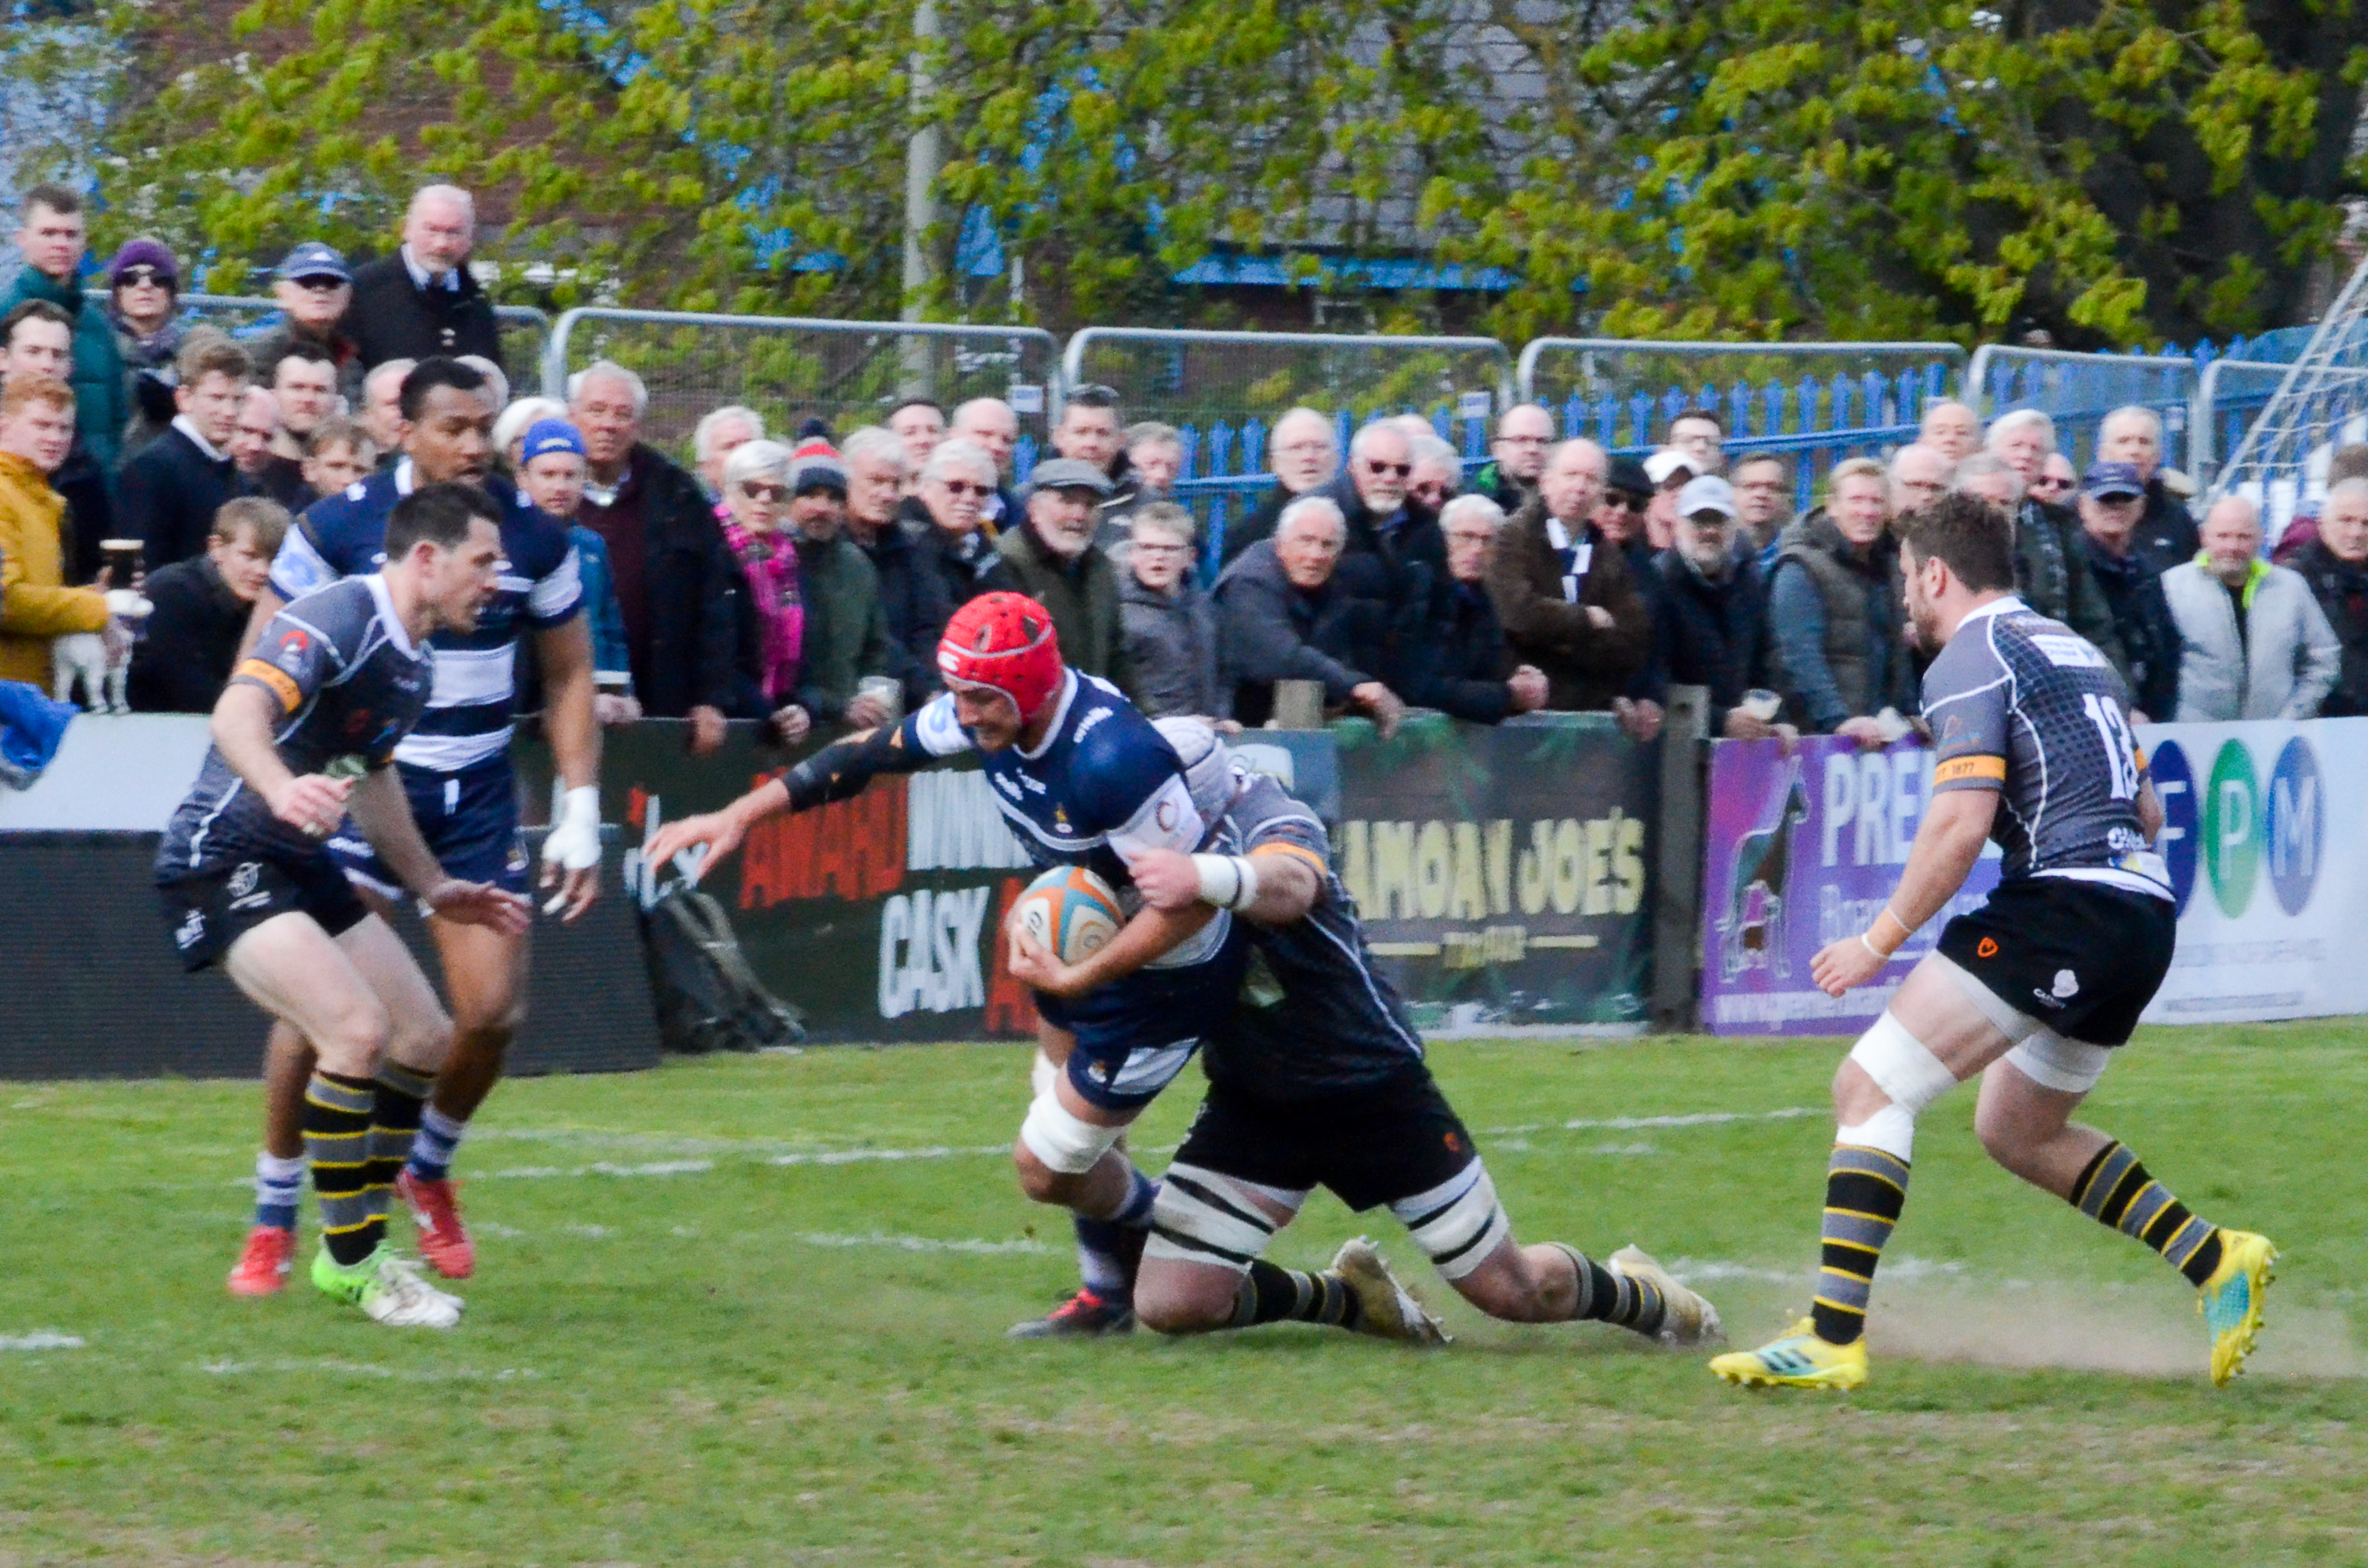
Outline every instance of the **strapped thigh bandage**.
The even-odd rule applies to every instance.
[[[1048,1090],[1035,1097],[1020,1130],[1020,1142],[1048,1170],[1072,1176],[1087,1172],[1114,1145],[1126,1130],[1121,1126],[1099,1126],[1085,1121],[1061,1105],[1056,1090]]]
[[[2041,1020],[2019,1010],[2000,997],[1969,971],[1943,955],[1935,952],[1930,959],[1954,981],[1963,994],[2013,1045],[2045,1028]]]
[[[1394,1202],[1389,1206],[1442,1277],[1453,1281],[1472,1274],[1510,1234],[1510,1225],[1482,1162],[1476,1157],[1454,1176],[1427,1192]]]
[[[2066,1039],[2043,1027],[2020,1042],[2005,1056],[2022,1074],[2042,1086],[2065,1093],[2086,1094],[2097,1085],[2112,1056],[2108,1048]]]
[[[1152,1215],[1153,1229],[1144,1256],[1245,1270],[1262,1254],[1275,1233],[1304,1203],[1307,1194],[1258,1184],[1197,1166],[1173,1163],[1163,1176]],[[1279,1221],[1267,1211],[1267,1206],[1281,1207],[1286,1216]]]
[[[1956,1079],[1948,1067],[1886,1009],[1855,1044],[1848,1058],[1858,1064],[1885,1095],[1913,1118],[1955,1085]]]

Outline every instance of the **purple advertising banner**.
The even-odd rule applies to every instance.
[[[1803,738],[1788,756],[1776,741],[1718,741],[1712,747],[1705,838],[1701,1020],[1705,1030],[1723,1035],[1829,1035],[1856,1033],[1877,1016],[1915,961],[1930,951],[1946,918],[1984,903],[1998,878],[1998,851],[1988,848],[1952,905],[1902,946],[1876,982],[1833,999],[1811,980],[1811,959],[1827,942],[1855,937],[1872,924],[1897,884],[1928,795],[1932,753],[1908,742],[1874,753],[1830,737]]]

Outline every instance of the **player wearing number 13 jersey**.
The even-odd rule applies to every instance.
[[[2233,1377],[2253,1345],[2275,1251],[2263,1236],[2218,1227],[2192,1213],[2119,1142],[2068,1119],[2129,1036],[2169,968],[2175,941],[2175,910],[2163,863],[2151,846],[2163,817],[2127,722],[2128,694],[2102,653],[2012,596],[2011,522],[1979,498],[1953,494],[1900,521],[1907,607],[1919,642],[1935,656],[1925,680],[1924,710],[1937,747],[1930,799],[1898,889],[1868,931],[1827,945],[1812,962],[1816,983],[1833,996],[1880,977],[1896,949],[1954,895],[1988,838],[2005,852],[2000,884],[1983,908],[1952,919],[1839,1069],[1833,1086],[1839,1130],[1827,1180],[1819,1286],[1810,1317],[1765,1347],[1715,1358],[1712,1370],[1733,1383],[1850,1388],[1867,1377],[1862,1333],[1876,1261],[1904,1208],[1916,1116],[1962,1079],[1982,1076],[1975,1124],[1987,1152],[2009,1170],[2157,1251],[2198,1289],[2215,1384]]]

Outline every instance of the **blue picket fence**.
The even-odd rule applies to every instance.
[[[1559,433],[1594,439],[1616,456],[1644,456],[1656,449],[1669,419],[1690,408],[1713,408],[1725,423],[1729,456],[1761,452],[1785,458],[1793,467],[1796,510],[1810,506],[1821,473],[1846,458],[1877,455],[1914,437],[1925,403],[1952,392],[1950,366],[1935,363],[1887,376],[1878,372],[1779,384],[1714,386],[1596,398],[1570,397],[1554,410]],[[1268,423],[1254,417],[1180,429],[1185,451],[1178,498],[1195,512],[1202,528],[1204,574],[1212,575],[1222,554],[1226,526],[1249,511],[1274,483],[1265,465]],[[1458,417],[1455,407],[1444,403],[1420,413],[1461,455],[1467,472],[1488,460],[1488,421]],[[1335,414],[1337,445],[1344,457],[1356,426],[1390,410],[1343,411]]]

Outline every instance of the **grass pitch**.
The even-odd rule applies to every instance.
[[[1010,1047],[908,1048],[689,1062],[642,1076],[519,1082],[500,1090],[461,1158],[482,1262],[457,1334],[386,1331],[296,1285],[277,1301],[234,1301],[221,1286],[245,1227],[257,1096],[249,1085],[0,1085],[6,1272],[0,1278],[0,1563],[646,1563],[1349,1564],[2354,1562],[2368,1556],[2368,1367],[2353,1334],[2368,1260],[2368,1176],[2356,1154],[2368,1109],[2368,1028],[2351,1023],[2148,1032],[2107,1075],[2092,1111],[2201,1213],[2269,1232],[2287,1252],[2255,1370],[2215,1393],[2188,1289],[2157,1258],[1986,1165],[1961,1091],[1924,1119],[1910,1202],[1877,1282],[1874,1381],[1854,1396],[1742,1393],[1614,1330],[1498,1326],[1455,1302],[1383,1213],[1356,1221],[1320,1195],[1275,1253],[1305,1267],[1366,1228],[1460,1337],[1437,1354],[1290,1326],[1204,1341],[1010,1346],[1002,1329],[1050,1303],[1073,1279],[1066,1223],[1016,1196],[1004,1153],[1025,1105],[1026,1053]],[[1735,1343],[1756,1343],[1808,1300],[1836,1046],[1679,1043],[1442,1045],[1433,1057],[1525,1239],[1563,1238],[1600,1256],[1632,1238],[1677,1266],[1720,1304]],[[1152,1111],[1136,1140],[1156,1170],[1198,1099],[1194,1073]]]

